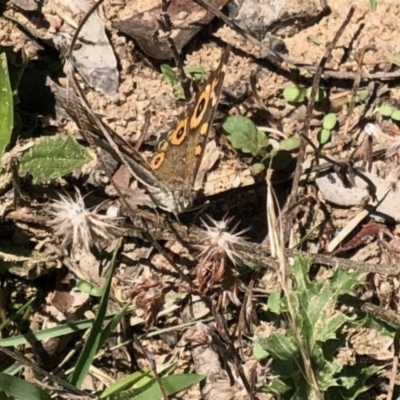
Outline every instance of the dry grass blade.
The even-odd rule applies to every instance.
[[[317,380],[311,364],[311,357],[303,339],[297,326],[297,321],[298,317],[292,303],[292,285],[290,277],[287,274],[287,257],[284,250],[285,244],[283,237],[283,233],[280,214],[277,216],[275,211],[276,199],[272,192],[272,188],[270,180],[271,170],[267,174],[268,194],[267,202],[268,206],[267,211],[272,257],[275,254],[279,264],[278,274],[283,292],[287,301],[289,313],[289,320],[288,322],[301,354],[304,368],[303,372],[310,387],[316,399],[322,400],[324,397],[318,386]],[[299,364],[299,369],[302,369]]]

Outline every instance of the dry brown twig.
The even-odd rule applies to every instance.
[[[355,10],[355,6],[352,6],[342,24],[327,47],[325,53],[321,59],[314,77],[310,97],[308,102],[304,124],[301,134],[301,145],[299,150],[293,182],[290,194],[284,207],[282,214],[285,215],[285,227],[283,232],[284,234],[285,241],[287,241],[288,235],[293,217],[294,211],[293,207],[297,200],[297,194],[302,171],[302,167],[305,155],[306,146],[308,141],[304,138],[308,138],[309,131],[317,92],[319,88],[319,85],[324,68],[336,44],[353,16]]]

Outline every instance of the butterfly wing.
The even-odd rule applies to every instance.
[[[193,187],[204,152],[209,132],[211,128],[217,107],[223,83],[227,63],[230,51],[229,45],[223,52],[218,68],[211,74],[204,87],[197,95],[193,105],[184,118],[178,121],[175,127],[167,137],[167,139],[160,144],[158,152],[154,154],[149,163],[157,176],[162,180],[173,180],[185,182],[192,187]]]

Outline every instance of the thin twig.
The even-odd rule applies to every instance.
[[[343,137],[347,137],[348,128],[350,123],[350,119],[354,110],[355,105],[355,101],[357,96],[361,81],[363,65],[364,56],[366,51],[372,49],[371,46],[366,46],[358,52],[357,56],[357,69],[353,85],[350,102],[343,131]]]
[[[302,167],[305,155],[306,146],[313,112],[316,96],[321,78],[322,72],[336,44],[353,16],[355,10],[355,6],[352,6],[349,11],[345,19],[331,42],[327,47],[324,55],[321,59],[314,77],[312,88],[308,104],[303,128],[301,132],[301,136],[302,140],[297,159],[297,161],[291,192],[283,209],[283,214],[285,214],[287,210],[292,209],[292,206],[296,203],[299,184],[302,173]],[[285,216],[286,222],[284,231],[284,235],[286,242],[288,237],[288,233],[291,228],[291,222],[293,218],[293,210]]]

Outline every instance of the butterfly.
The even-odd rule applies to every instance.
[[[172,213],[177,214],[189,209],[193,204],[196,194],[194,186],[206,145],[208,136],[212,126],[223,84],[230,51],[230,46],[223,51],[218,68],[211,73],[202,90],[197,93],[193,104],[176,123],[166,138],[158,143],[155,154],[147,161],[142,157],[140,153],[121,137],[109,129],[108,132],[118,148],[118,153],[123,155],[123,161],[127,166],[132,175],[145,187],[155,205],[161,209]]]

